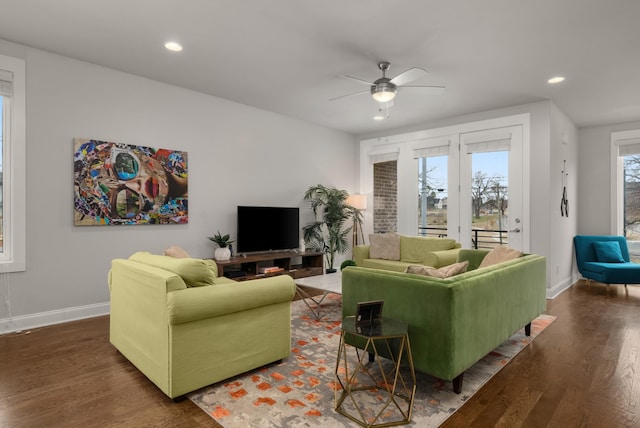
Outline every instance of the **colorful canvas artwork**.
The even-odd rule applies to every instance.
[[[74,212],[76,225],[118,225],[141,224],[180,224],[188,222],[188,159],[187,152],[165,149],[160,149],[87,139],[75,139],[74,140]]]

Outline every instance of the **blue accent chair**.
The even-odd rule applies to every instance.
[[[574,237],[574,245],[578,270],[582,276],[588,280],[588,285],[593,280],[607,284],[625,284],[640,284],[640,264],[631,262],[625,237],[621,236],[601,236],[579,235]]]

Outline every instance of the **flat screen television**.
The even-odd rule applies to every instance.
[[[300,232],[298,207],[273,207],[251,206],[237,206],[237,253],[261,252],[294,249],[299,247],[299,238]]]

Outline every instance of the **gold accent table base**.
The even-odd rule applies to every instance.
[[[374,327],[355,327],[355,317],[346,317],[343,322],[335,373],[336,384],[335,391],[335,410],[363,427],[386,427],[406,424],[410,423],[416,387],[416,381],[406,323],[383,318],[381,323]],[[346,342],[357,343],[357,348]],[[406,367],[402,367],[402,362],[406,363]],[[374,357],[372,362],[369,355]]]

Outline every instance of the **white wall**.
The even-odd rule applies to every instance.
[[[552,104],[550,114],[551,119],[550,128],[550,149],[549,198],[550,208],[548,212],[549,218],[549,233],[551,245],[549,249],[547,272],[549,278],[550,290],[548,295],[555,296],[570,286],[578,279],[578,275],[573,268],[573,238],[576,234],[580,210],[577,209],[580,198],[578,194],[578,155],[577,128],[565,114]],[[562,173],[564,169],[568,175],[566,179],[569,216],[562,216],[560,207],[563,191]]]
[[[0,53],[26,59],[27,73],[27,272],[3,275],[0,287],[0,333],[108,312],[107,276],[111,259],[128,256],[136,251],[145,250],[157,253],[172,244],[181,245],[195,257],[212,257],[214,247],[206,238],[218,230],[236,235],[235,211],[238,204],[293,206],[306,207],[301,198],[308,187],[319,183],[353,191],[357,190],[357,143],[353,136],[254,108],[0,40]],[[189,223],[184,225],[101,227],[77,227],[73,225],[73,137],[93,138],[124,143],[185,150],[189,156]],[[308,219],[309,210],[303,210],[301,225]]]
[[[580,168],[578,177],[580,184],[578,189],[580,202],[578,207],[579,211],[578,232],[582,234],[610,234],[615,232],[611,230],[612,225],[611,194],[611,132],[640,129],[640,121],[585,128],[579,129],[579,162]]]

